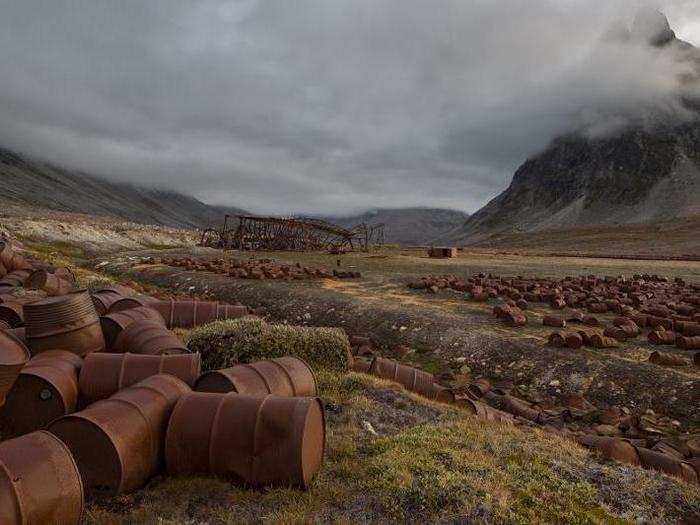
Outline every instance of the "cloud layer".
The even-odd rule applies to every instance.
[[[89,0],[0,0],[0,144],[70,167],[116,179],[168,187],[196,195],[207,202],[240,206],[260,213],[347,213],[372,207],[435,206],[473,211],[506,186],[516,166],[559,134],[584,129],[590,133],[607,133],[630,119],[643,118],[651,111],[682,118],[683,110],[677,102],[679,77],[688,69],[671,53],[659,53],[635,40],[619,39],[620,28],[628,26],[639,2],[615,0],[603,3],[586,0],[197,0],[163,0],[108,2]],[[659,3],[679,35],[700,45],[700,8],[694,0],[669,0]]]

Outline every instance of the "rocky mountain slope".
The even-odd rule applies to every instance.
[[[469,218],[464,227],[453,230],[447,237],[454,241],[472,242],[497,234],[563,229],[573,227],[646,223],[700,215],[700,118],[681,123],[664,121],[650,125],[630,127],[615,136],[593,139],[577,133],[555,139],[547,150],[527,160],[516,172],[508,188]],[[631,31],[630,36],[647,35],[647,43],[700,64],[700,52],[690,45],[677,39],[662,14],[657,14],[637,22]],[[682,100],[689,111],[697,110],[699,102],[686,98]]]
[[[372,210],[362,214],[348,217],[326,217],[329,221],[345,227],[351,227],[359,223],[376,224],[381,223],[385,224],[385,242],[394,244],[421,245],[428,244],[446,233],[463,226],[468,217],[466,213],[453,210],[425,208],[401,208],[399,209],[382,209]]]
[[[80,213],[99,216],[110,216],[134,222],[186,228],[211,226],[220,224],[224,213],[235,213],[243,210],[231,209],[210,206],[192,197],[169,191],[113,182],[81,173],[66,170],[24,157],[13,152],[0,148],[0,203],[36,206],[59,211]]]

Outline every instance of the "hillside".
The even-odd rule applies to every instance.
[[[99,216],[110,216],[137,223],[154,224],[183,228],[204,227],[221,224],[223,213],[234,213],[238,210],[212,207],[192,197],[170,191],[108,181],[94,176],[67,170],[27,158],[0,147],[0,203],[24,205],[47,208],[53,210]]]
[[[362,214],[348,217],[328,217],[327,220],[345,227],[351,227],[359,223],[376,224],[381,223],[385,224],[385,242],[394,244],[421,245],[432,243],[435,239],[450,231],[463,226],[468,217],[466,213],[453,210],[425,208],[402,208],[398,209],[382,209],[372,210]]]
[[[661,117],[646,120],[643,125],[631,125],[616,135],[592,138],[581,132],[556,138],[547,150],[528,159],[516,172],[509,187],[470,217],[463,228],[455,229],[448,237],[454,241],[471,242],[482,240],[492,235],[557,230],[580,227],[649,223],[690,217],[700,212],[700,117],[682,122]],[[648,44],[658,47],[660,53],[671,53],[688,61],[700,63],[700,52],[690,45],[677,39],[662,14],[656,13],[660,18],[633,28],[631,35],[654,29],[648,36]],[[697,109],[697,102],[685,97],[683,103],[690,114]]]

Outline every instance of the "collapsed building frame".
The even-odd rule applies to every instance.
[[[330,251],[353,250],[368,251],[370,246],[384,244],[384,224],[369,225],[362,223],[349,229],[338,226],[324,220],[312,218],[306,218],[240,215],[232,216],[239,221],[235,228],[229,226],[230,215],[226,215],[222,230],[209,229],[204,231],[200,245],[225,249],[303,251],[332,250]]]

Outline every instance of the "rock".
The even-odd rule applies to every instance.
[[[373,427],[371,423],[365,420],[362,420],[361,424],[364,429],[371,434],[375,436],[377,436],[378,435],[376,431]]]

